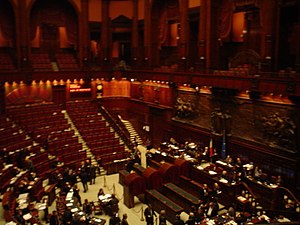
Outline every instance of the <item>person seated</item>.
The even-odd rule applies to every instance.
[[[200,225],[201,221],[203,221],[205,219],[205,215],[203,210],[202,207],[198,207],[198,208],[195,214],[195,219],[196,223],[199,223]]]
[[[173,225],[184,225],[184,221],[181,219],[180,214],[176,214],[176,217],[174,221]]]
[[[84,213],[88,214],[86,215],[91,215],[93,210],[92,202],[91,204],[88,200],[89,199],[85,199],[83,205],[83,209]]]
[[[97,195],[97,196],[99,200],[99,196],[101,196],[105,195],[103,188],[100,188]]]
[[[220,179],[223,179],[229,181],[229,176],[226,170],[223,170],[220,176]]]
[[[200,198],[203,202],[203,204],[206,204],[208,202],[209,198],[209,190],[207,184],[203,184],[203,189],[200,190]]]
[[[119,210],[119,209],[118,205],[119,201],[116,197],[114,193],[113,195],[112,193],[110,201],[108,203],[108,213],[109,215],[113,215],[113,214],[118,212]]]
[[[230,155],[227,155],[226,160],[225,158],[225,162],[229,165],[231,165],[233,162],[233,160]]]
[[[211,191],[210,195],[211,199],[217,199],[219,195],[219,193],[220,195],[222,191],[221,191],[218,183],[214,183],[213,188]]]
[[[276,179],[276,183],[275,184],[279,186],[281,186],[283,182],[281,175],[278,175]]]
[[[18,223],[18,224],[23,225],[27,224],[26,223],[25,219],[23,218],[23,214],[22,209],[18,209],[15,214],[14,217]]]
[[[236,160],[235,167],[236,165],[236,170],[240,172],[244,171],[243,170],[243,164],[241,158],[238,157]]]
[[[185,223],[185,224],[190,225],[195,225],[195,220],[196,220],[195,216],[193,212],[190,212],[189,215],[188,219]]]
[[[218,215],[219,207],[217,201],[211,201],[210,203],[209,201],[208,207],[206,209],[206,217],[210,218],[214,217]]]
[[[166,225],[167,223],[166,215],[166,211],[165,210],[161,210],[160,212],[159,219],[159,225]]]
[[[253,177],[256,179],[260,181],[261,180],[262,170],[263,169],[261,169],[257,166],[256,166],[253,173]]]

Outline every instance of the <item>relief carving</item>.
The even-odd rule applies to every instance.
[[[179,118],[184,119],[191,119],[195,117],[196,115],[196,107],[194,103],[189,100],[184,101],[182,98],[178,97],[176,103],[175,108],[176,112],[176,116]]]
[[[263,130],[265,137],[269,143],[270,145],[284,147],[284,148],[293,149],[295,148],[296,138],[295,131],[296,133],[296,125],[293,120],[289,117],[285,116],[281,116],[277,113],[274,114],[269,116],[263,116],[261,119]]]

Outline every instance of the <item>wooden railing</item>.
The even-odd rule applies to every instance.
[[[99,105],[98,109],[99,111],[106,120],[112,127],[117,133],[124,142],[126,146],[130,149],[134,148],[133,147],[133,144],[130,139],[130,135],[129,135],[127,130],[124,130],[124,128],[118,124],[122,122],[120,120],[119,123],[114,118],[103,106]]]
[[[125,71],[120,71],[117,79],[122,78],[133,79],[141,81],[152,80],[169,82],[171,81],[177,84],[194,84],[202,86],[228,88],[242,91],[251,90],[257,91],[263,93],[267,92],[269,93],[296,96],[300,96],[300,73],[293,73],[283,76],[278,73],[271,73],[260,72],[254,75],[240,75],[235,73],[233,74],[216,74],[212,71],[208,71],[204,73],[196,72],[170,72],[146,70],[129,70]],[[39,81],[40,80],[47,80],[54,81],[52,80],[82,79],[86,78],[91,79],[101,78],[108,80],[115,76],[113,71],[61,71],[55,72],[51,71],[47,72],[34,72],[31,71],[27,72],[0,72],[0,82],[11,82],[15,81],[17,82],[21,81],[25,82],[33,80]]]

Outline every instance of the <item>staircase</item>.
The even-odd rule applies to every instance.
[[[91,163],[95,166],[97,167],[98,165],[94,155],[92,153],[90,149],[87,145],[85,141],[83,139],[81,135],[78,130],[74,124],[72,120],[69,116],[66,110],[63,110],[64,115],[67,120],[69,125],[70,125],[71,129],[74,130],[75,136],[79,138],[78,139],[79,143],[81,143],[83,147],[83,150],[85,150],[87,154],[87,157],[91,159]]]
[[[124,124],[130,135],[130,140],[133,142],[137,142],[139,146],[140,145],[143,145],[143,142],[139,135],[134,128],[130,121],[122,119],[120,115],[119,116],[119,117],[122,123]]]

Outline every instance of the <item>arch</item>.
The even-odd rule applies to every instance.
[[[28,17],[31,25],[30,36],[30,40],[34,42],[34,46],[39,48],[46,52],[50,53],[52,56],[56,50],[54,49],[65,48],[71,48],[79,45],[80,21],[78,9],[74,3],[74,1],[65,0],[63,1],[56,0],[55,2],[51,1],[41,0],[34,0],[29,7],[28,13]],[[36,29],[38,26],[40,29],[40,33],[41,39],[36,35],[39,34]],[[40,44],[39,40],[42,40]]]
[[[70,3],[69,4],[73,7],[73,8],[75,11],[77,15],[77,18],[79,18],[80,12],[79,8],[77,6],[73,0],[64,0]],[[32,0],[29,5],[28,10],[28,14],[29,16],[32,9],[36,2],[41,1],[42,0]],[[11,1],[13,0],[9,0]]]
[[[16,21],[17,15],[16,8],[17,8],[15,4],[12,0],[6,0],[0,2],[1,7],[0,7],[3,11],[0,10],[0,28],[2,27],[6,28],[2,30],[2,35],[3,35],[5,39],[10,40],[12,41],[12,45],[15,46],[16,44],[16,25],[17,27]],[[5,47],[9,47],[11,46],[7,46]]]

